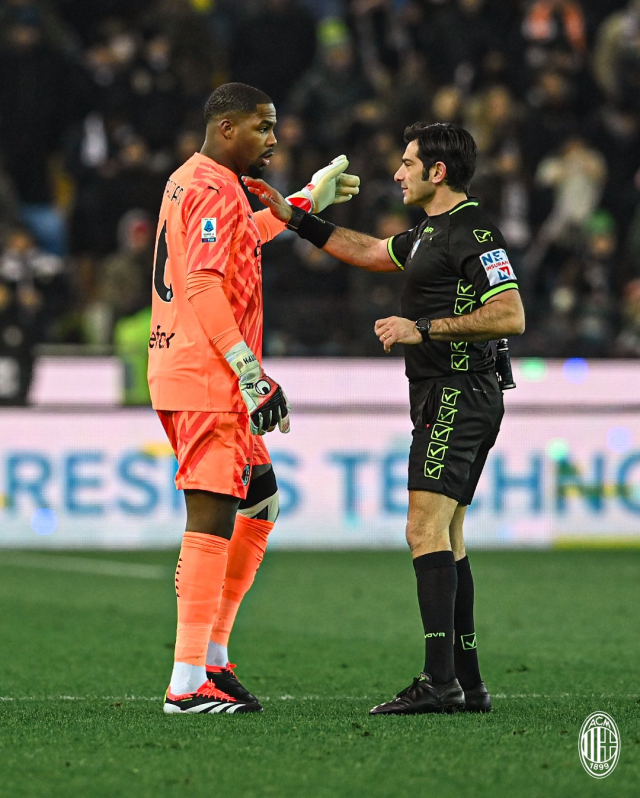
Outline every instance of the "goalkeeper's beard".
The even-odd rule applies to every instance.
[[[263,175],[265,167],[254,163],[249,166],[249,168],[247,171],[247,176],[254,179],[261,179]]]

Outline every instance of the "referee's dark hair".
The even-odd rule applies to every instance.
[[[247,114],[255,113],[257,105],[266,104],[272,104],[271,98],[261,90],[242,83],[226,83],[215,89],[206,102],[204,112],[205,125],[214,119],[236,113]]]
[[[415,140],[418,144],[418,155],[423,164],[423,180],[427,179],[430,168],[439,160],[447,166],[445,182],[453,191],[468,193],[470,183],[475,171],[477,150],[476,144],[470,133],[458,125],[447,123],[435,123],[417,122],[405,129],[404,136],[405,144]]]

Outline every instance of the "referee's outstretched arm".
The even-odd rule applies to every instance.
[[[258,196],[277,218],[286,223],[300,235],[340,260],[372,272],[395,272],[400,271],[389,247],[389,239],[384,240],[342,227],[337,227],[316,217],[297,211],[301,216],[296,220],[294,216],[295,210],[278,191],[262,180],[242,177],[247,189]],[[433,340],[480,342],[522,334],[525,328],[524,310],[518,290],[507,290],[488,299],[486,303],[469,314],[448,318],[433,319],[429,335]],[[414,343],[410,341],[396,340],[397,343]]]
[[[274,216],[295,230],[301,236],[338,259],[355,266],[374,272],[397,272],[398,267],[389,253],[388,244],[389,239],[383,240],[355,231],[328,223],[315,216],[303,213],[292,207],[278,191],[264,181],[243,176],[242,180],[249,191],[257,196],[270,209]],[[301,227],[293,226],[296,210],[302,220]]]

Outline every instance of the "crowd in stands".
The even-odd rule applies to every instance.
[[[528,315],[527,333],[511,343],[514,354],[549,357],[632,357],[640,353],[640,0],[135,0],[0,0],[0,387],[5,354],[38,342],[113,344],[120,323],[148,313],[157,213],[167,175],[202,145],[204,100],[217,85],[230,80],[256,85],[272,96],[278,110],[278,148],[267,178],[285,194],[301,188],[316,169],[344,151],[351,160],[349,171],[361,175],[362,192],[354,201],[327,211],[331,220],[384,238],[409,228],[422,214],[404,207],[393,176],[403,154],[403,127],[417,120],[459,122],[471,131],[479,146],[478,168],[472,187],[505,235]],[[383,354],[373,331],[374,319],[398,313],[401,275],[372,275],[342,264],[288,232],[264,248],[265,352],[274,356],[370,356]]]

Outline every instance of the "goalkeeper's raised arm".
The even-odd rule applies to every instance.
[[[243,176],[243,181],[249,191],[257,196],[271,211],[274,216],[300,235],[338,259],[369,271],[378,272],[394,272],[401,268],[393,258],[389,245],[390,239],[383,240],[355,231],[334,225],[309,214],[289,202],[275,189],[264,181]]]

